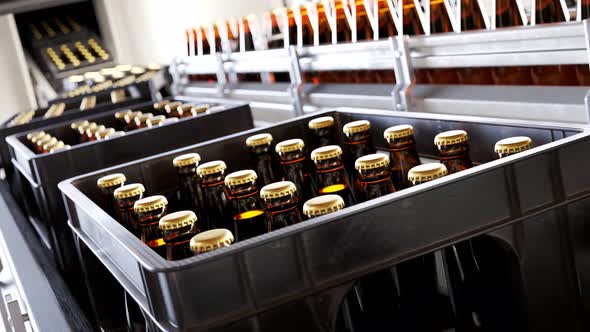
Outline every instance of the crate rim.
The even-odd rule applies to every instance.
[[[521,160],[533,158],[543,152],[555,150],[561,147],[575,143],[578,139],[590,136],[590,127],[579,125],[565,126],[538,122],[465,116],[454,116],[423,113],[370,110],[370,115],[385,115],[410,118],[422,118],[471,122],[490,124],[501,124],[517,126],[528,126],[535,125],[555,130],[575,130],[579,133],[531,149],[512,156],[488,162],[458,173],[449,175],[439,179],[414,187],[395,192],[368,202],[360,203],[337,212],[323,216],[252,238],[212,252],[172,262],[166,260],[148,248],[94,202],[74,186],[75,182],[88,177],[107,172],[112,169],[138,164],[146,160],[152,160],[160,158],[166,155],[171,155],[171,151],[125,163],[71,178],[60,182],[58,186],[65,200],[69,199],[83,204],[76,204],[76,208],[80,208],[90,215],[98,216],[101,220],[100,227],[128,250],[146,270],[154,273],[167,272],[173,272],[191,266],[195,266],[235,254],[244,250],[261,246],[289,236],[302,230],[319,227],[328,219],[335,219],[351,216],[365,210],[367,206],[376,207],[423,193],[444,186],[504,167],[515,160]],[[367,110],[352,108],[336,108],[276,123],[272,127],[278,126],[292,122],[340,112],[360,114],[367,114]],[[265,127],[236,133],[176,150],[174,151],[191,149],[250,133],[263,131]],[[78,231],[77,227],[72,224],[70,219],[68,225]],[[121,233],[123,237],[115,236],[114,232]]]

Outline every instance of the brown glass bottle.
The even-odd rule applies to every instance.
[[[246,140],[246,146],[248,147],[250,160],[250,164],[256,172],[258,176],[258,183],[263,186],[274,182],[280,179],[280,170],[278,166],[279,164],[272,152],[272,146],[273,138],[271,134],[267,133],[263,133],[248,137]]]
[[[365,155],[372,154],[376,152],[372,142],[372,136],[370,131],[371,125],[369,121],[365,120],[361,120],[348,123],[343,126],[343,130],[345,141],[345,147],[344,160],[345,168],[350,171],[354,171],[354,164],[357,159]]]
[[[40,132],[35,135],[31,136],[30,141],[30,145],[32,149],[32,150],[36,151],[37,149],[37,142],[44,139],[45,139],[46,136],[52,137],[50,135],[43,131],[41,132]]]
[[[123,110],[125,111],[120,111],[115,113],[115,117],[118,121],[119,125],[117,127],[118,129],[125,130],[127,126],[127,124],[125,118],[126,115],[133,113],[133,111],[129,110]]]
[[[113,135],[116,131],[114,128],[105,128],[97,131],[94,136],[96,140],[102,140]]]
[[[41,146],[40,149],[39,153],[46,153],[50,150],[49,149],[54,147],[58,145],[61,141],[58,141],[57,138],[53,137],[52,138]],[[63,145],[63,142],[62,143]]]
[[[137,129],[146,128],[147,126],[147,121],[154,117],[152,113],[144,113],[140,115],[136,117],[135,116],[134,122],[135,120],[135,128]]]
[[[363,202],[395,192],[395,188],[390,176],[389,168],[390,162],[388,155],[380,154],[372,154],[358,158],[354,166],[358,172],[358,183],[357,194],[356,196],[359,202]]]
[[[35,149],[36,153],[43,153],[43,146],[53,141],[57,141],[57,139],[48,134],[46,134],[37,140],[36,141]]]
[[[334,118],[330,116],[323,116],[325,117],[314,118],[308,122],[308,128],[313,132],[311,145],[313,149],[317,148],[330,145],[337,145],[336,132],[336,128]]]
[[[390,162],[390,173],[394,185],[398,190],[410,187],[411,185],[407,179],[407,174],[410,169],[420,164],[419,156],[416,150],[416,144],[413,132],[413,127],[410,125],[400,125],[387,128],[384,132],[384,137],[387,144],[387,148],[389,152]]]
[[[197,173],[201,180],[201,190],[203,198],[203,204],[202,215],[206,218],[205,223],[207,230],[215,228],[228,228],[233,229],[233,221],[231,217],[226,211],[228,204],[226,196],[224,192],[224,182],[226,166],[225,162],[218,160],[205,163],[197,167]]]
[[[146,121],[146,124],[148,128],[150,128],[154,126],[156,126],[166,120],[166,117],[163,115],[156,115]]]
[[[495,144],[494,149],[495,153],[497,154],[499,159],[510,156],[517,153],[530,149],[534,146],[531,138],[524,136],[517,136],[503,139],[499,141]]]
[[[128,184],[116,189],[113,194],[115,199],[115,212],[117,216],[116,220],[128,230],[138,237],[141,235],[139,226],[137,222],[134,210],[134,205],[136,201],[142,199],[145,189],[143,185],[138,183],[131,183],[133,184]]]
[[[289,181],[280,181],[264,186],[260,191],[260,196],[263,201],[267,218],[268,232],[295,224],[300,222],[303,220],[299,209],[299,199],[296,190],[295,184]]]
[[[472,167],[473,165],[469,155],[468,137],[466,132],[462,130],[453,130],[451,131],[444,132],[435,136],[434,141],[438,151],[440,162],[445,165],[449,173],[452,174]]]
[[[96,139],[96,133],[102,130],[104,130],[107,128],[103,125],[97,125],[95,126],[91,126],[86,129],[85,138],[86,136],[87,141],[95,141]]]
[[[203,220],[203,216],[201,212],[203,208],[203,199],[201,189],[201,180],[197,173],[197,168],[201,159],[200,155],[196,153],[190,153],[178,156],[173,159],[173,164],[176,170],[179,182],[179,188],[177,192],[177,198],[183,209],[195,211],[200,220]]]
[[[134,130],[137,129],[136,122],[135,124],[135,119],[143,114],[141,111],[134,111],[136,112],[129,113],[124,116],[124,121],[125,119],[126,126],[125,130],[128,131]]]
[[[166,115],[165,106],[172,102],[169,100],[165,99],[160,101],[154,102],[153,107],[153,114],[157,116],[158,115]]]
[[[208,231],[202,232],[196,235],[191,239],[190,244],[190,249],[195,256],[209,252],[218,249],[230,246],[234,241],[234,237],[230,230],[224,229],[213,229]]]
[[[182,105],[182,102],[174,101],[176,102],[171,102],[165,105],[164,109],[165,109],[166,116],[170,118],[171,117],[181,118],[182,117],[182,113],[181,115],[178,110],[178,106]]]
[[[87,120],[84,120],[76,122],[70,124],[70,128],[77,134],[75,135],[77,139],[76,142],[77,143],[81,142],[81,137],[79,136],[79,132],[78,128],[82,126],[86,126],[89,125],[89,121]]]
[[[101,206],[106,212],[114,218],[118,218],[115,212],[115,202],[114,191],[121,186],[125,185],[126,179],[125,175],[121,173],[114,173],[102,177],[97,180],[97,186],[99,189],[102,201]]]
[[[180,260],[192,256],[189,244],[192,238],[201,231],[197,225],[198,218],[194,212],[186,210],[169,214],[161,218],[159,222],[159,228],[162,233],[164,242],[166,243],[166,258],[170,261]]]
[[[259,196],[259,190],[256,184],[257,174],[252,170],[243,170],[228,174],[225,178],[226,192],[233,218],[234,228],[234,235],[237,241],[242,241],[268,232],[268,228],[263,204]]]
[[[295,184],[297,191],[301,195],[302,199],[308,199],[309,197],[313,197],[313,193],[311,179],[304,150],[305,145],[302,139],[291,139],[280,142],[275,146],[275,150],[278,154],[282,170],[283,180],[291,181]]]
[[[167,214],[167,206],[168,202],[165,196],[157,195],[153,195],[136,201],[133,208],[134,210],[136,219],[140,229],[140,239],[153,250],[161,256],[161,257],[166,258],[167,253],[166,244],[163,239],[163,234],[159,227],[159,220]]]
[[[313,150],[311,154],[311,158],[315,165],[315,173],[316,179],[317,195],[336,194],[343,198],[347,206],[352,206],[356,202],[353,191],[349,182],[349,176],[344,167],[342,159],[342,149],[336,145],[329,145]]]
[[[177,107],[176,111],[180,118],[182,118],[189,117],[193,115],[191,111],[193,109],[194,105],[190,103],[183,103]]]

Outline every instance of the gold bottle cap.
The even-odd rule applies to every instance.
[[[494,151],[499,154],[509,154],[521,152],[529,149],[533,147],[532,139],[526,136],[517,136],[515,137],[511,137],[503,139],[499,141],[495,144]]]
[[[200,254],[212,251],[221,248],[229,246],[234,242],[234,237],[230,230],[224,229],[213,229],[208,231],[202,232],[193,237],[190,242],[190,248],[193,253]]]
[[[173,159],[173,163],[174,167],[182,167],[190,165],[195,165],[199,163],[201,159],[200,155],[197,153],[188,153],[176,157]]]
[[[169,100],[162,100],[157,102],[156,101],[153,105],[153,108],[157,110],[161,110],[164,109],[167,104],[171,103],[171,101]]]
[[[175,102],[171,102],[165,105],[164,108],[166,112],[167,113],[171,113],[177,110],[178,106],[182,105],[182,102],[176,101]]]
[[[365,170],[378,168],[383,167],[388,167],[390,163],[390,159],[388,155],[382,154],[371,154],[358,158],[355,162],[355,169],[360,170]]]
[[[311,159],[314,161],[318,161],[330,159],[342,156],[343,152],[340,146],[336,145],[327,145],[329,146],[324,146],[316,149],[311,152]]]
[[[57,146],[53,148],[50,149],[49,152],[52,153],[58,152],[71,149],[71,146],[66,144],[66,145],[61,146]]]
[[[116,131],[111,134],[107,134],[109,135],[105,136],[105,139],[110,139],[118,137],[125,136],[126,134],[126,132],[122,131]]]
[[[468,138],[466,131],[462,130],[452,130],[441,133],[437,134],[434,139],[434,144],[437,146],[444,146],[466,142]]]
[[[116,189],[114,193],[114,197],[118,199],[128,198],[131,197],[136,196],[145,192],[145,189],[143,185],[139,183],[131,183],[133,184],[128,184],[119,188]]]
[[[273,139],[272,135],[269,133],[261,133],[263,134],[259,134],[251,136],[246,139],[246,145],[252,147],[269,144],[272,143]]]
[[[119,111],[115,113],[115,118],[120,120],[124,120],[126,115],[133,113],[133,111],[131,110],[122,110],[124,111]]]
[[[123,72],[127,72],[131,70],[132,66],[130,65],[122,65],[124,64],[115,66],[115,69],[118,71]]]
[[[163,208],[167,206],[168,202],[165,196],[159,195],[154,195],[137,200],[134,204],[134,212],[139,213],[143,212],[147,212]]]
[[[349,135],[357,133],[362,132],[368,131],[371,127],[371,123],[369,121],[365,120],[359,120],[357,121],[350,122],[346,124],[345,124],[343,128],[343,132],[345,135]]]
[[[144,113],[140,115],[135,117],[134,121],[137,126],[141,126],[148,123],[146,122],[153,117],[153,114],[151,113]]]
[[[43,118],[47,119],[48,118],[56,117],[62,115],[65,110],[67,104],[63,103],[57,103],[52,105],[51,105],[47,111],[44,115]]]
[[[137,66],[133,66],[130,71],[132,75],[133,74],[136,75],[140,75],[146,72],[146,69],[143,67]]]
[[[37,137],[38,137],[42,136],[46,134],[44,131],[37,131],[30,133],[26,135],[26,137],[28,140],[32,140],[32,138]]]
[[[180,211],[168,214],[160,219],[159,224],[159,230],[173,230],[182,228],[186,226],[192,226],[197,220],[196,214],[192,211],[184,210],[186,211]]]
[[[194,105],[190,103],[184,103],[176,107],[177,112],[182,116],[185,114],[190,113]]]
[[[345,204],[343,199],[339,195],[331,194],[316,197],[306,201],[303,207],[303,213],[308,217],[316,217],[338,211],[344,208]]]
[[[126,94],[125,89],[118,89],[110,92],[110,96],[112,104],[113,103],[118,103],[124,101],[126,98]]]
[[[42,147],[46,144],[50,142],[50,141],[54,139],[56,140],[55,138],[48,134],[44,136],[43,137],[36,141],[36,145],[40,147]]]
[[[98,130],[95,134],[95,138],[99,140],[102,139],[104,139],[109,136],[115,133],[117,131],[113,128],[103,128],[105,129]]]
[[[124,116],[125,122],[128,123],[134,122],[136,117],[141,116],[143,113],[140,111],[137,111],[129,113]]]
[[[390,127],[384,130],[384,138],[387,139],[394,139],[411,136],[413,135],[413,126],[405,124],[406,125],[399,125]]]
[[[51,138],[52,136],[46,133],[43,134],[38,136],[34,136],[31,138],[31,142],[36,145],[37,142],[47,137]]]
[[[65,146],[65,144],[63,141],[55,139],[53,139],[47,143],[43,145],[43,150],[48,152],[54,149],[59,148]]]
[[[197,174],[202,176],[203,175],[207,175],[216,173],[224,171],[227,167],[224,161],[218,160],[214,161],[211,161],[198,166],[197,170]]]
[[[104,188],[118,186],[126,182],[126,177],[124,174],[120,173],[114,173],[102,177],[97,180],[97,186],[100,188]]]
[[[204,113],[206,113],[210,107],[208,104],[201,104],[197,105],[194,105],[191,109],[190,111],[192,115],[196,115]]]
[[[77,131],[79,127],[83,126],[84,125],[88,125],[89,123],[89,121],[87,120],[83,120],[81,121],[75,122],[70,125],[71,129],[75,131]]]
[[[294,183],[290,181],[280,181],[282,182],[277,182],[269,184],[263,187],[260,191],[260,197],[263,199],[273,199],[293,195],[296,191],[296,187]]]
[[[96,126],[91,126],[86,129],[86,136],[90,138],[90,137],[94,137],[94,136],[97,132],[107,128],[103,125],[98,125]]]
[[[96,96],[94,95],[90,96],[87,96],[82,99],[80,106],[80,110],[86,110],[94,108],[96,105]]]
[[[325,117],[320,117],[313,119],[308,122],[308,127],[311,129],[317,129],[326,128],[334,125],[334,118],[330,116],[323,116]]]
[[[228,174],[225,178],[225,184],[228,186],[234,186],[253,182],[257,179],[257,175],[255,171],[253,170],[245,169],[247,170],[242,170],[238,171]]]
[[[155,126],[156,125],[166,120],[166,117],[163,115],[158,115],[150,118],[146,121],[146,125],[149,127]]]
[[[447,169],[444,164],[438,163],[428,163],[412,167],[408,172],[408,180],[412,182],[425,182],[440,178],[447,175],[448,173]]]
[[[291,139],[280,142],[276,145],[275,150],[278,153],[285,153],[300,150],[304,148],[305,144],[303,140],[297,138],[295,139]]]
[[[161,126],[178,122],[180,120],[176,117],[170,117],[172,118],[167,118],[164,120],[158,123],[159,126]]]

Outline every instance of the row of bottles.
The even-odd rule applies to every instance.
[[[49,153],[61,151],[66,150],[71,148],[71,146],[66,144],[62,141],[43,131],[36,131],[31,133],[27,134],[26,139],[32,149],[37,153]]]
[[[349,206],[409,187],[425,179],[414,174],[430,170],[421,168],[412,126],[400,125],[386,129],[383,134],[388,146],[388,154],[377,153],[373,146],[369,121],[363,120],[349,122],[343,126],[344,149],[337,144],[334,119],[330,117],[314,118],[308,123],[313,139],[309,141],[315,149],[309,155],[305,151],[305,142],[299,138],[280,141],[271,152],[273,137],[267,133],[247,137],[245,144],[250,152],[250,168],[227,174],[227,164],[220,159],[201,164],[201,156],[197,153],[189,153],[174,158],[171,166],[176,169],[179,185],[173,198],[179,208],[193,212],[191,226],[182,231],[187,252],[189,238],[204,231],[221,228],[231,230],[237,242],[303,221],[299,211],[305,211],[303,203],[315,197],[336,194]],[[103,181],[110,184],[108,192],[103,192],[105,209],[128,229],[165,257],[176,259],[164,252],[166,241],[161,232],[165,230],[157,225],[167,213],[168,198],[159,195],[142,198],[145,188],[140,184],[122,186],[125,176],[120,173],[99,179],[99,187],[104,189]],[[434,139],[442,167],[451,174],[472,167],[467,140],[467,133],[461,129],[439,133]],[[531,140],[525,137],[511,138],[517,145],[533,146]],[[497,146],[514,145],[511,140],[498,142]],[[497,149],[502,157],[507,153]],[[111,176],[115,176],[119,181],[112,181]]]
[[[309,3],[302,7],[280,8],[264,14],[261,22],[254,14],[238,20],[230,19],[187,31],[187,55],[209,54],[216,52],[238,52],[285,47],[289,45],[304,46],[353,42],[386,38],[400,34],[399,27],[406,36],[454,32],[453,24],[445,3],[438,0],[430,0],[430,22],[420,20],[424,15],[424,8],[416,8],[414,0],[404,0],[400,22],[396,23],[397,15],[392,15],[393,4],[386,0],[350,1],[349,0]],[[503,67],[483,68],[452,68],[421,70],[416,71],[416,83],[421,84],[486,84],[509,85],[590,85],[590,71],[587,65],[565,65],[560,66]],[[520,26],[534,20],[535,24],[563,22],[567,20],[559,0],[535,0],[535,11],[531,18],[527,18],[519,2],[512,0],[496,0],[496,16],[487,23],[477,0],[460,0],[461,16],[456,25],[463,31],[487,29],[489,24],[499,28]],[[370,71],[360,70],[355,72],[322,72],[304,73],[304,83],[394,83],[393,71]],[[582,1],[581,18],[586,19],[590,14],[590,6]],[[196,76],[192,79],[215,81],[215,77]],[[282,76],[271,75],[271,81],[282,81]],[[251,80],[251,76],[240,75],[240,80]],[[261,77],[253,77],[256,82]]]

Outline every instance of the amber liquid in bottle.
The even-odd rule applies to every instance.
[[[283,152],[278,153],[282,170],[283,180],[290,181],[294,183],[297,189],[297,192],[301,194],[303,201],[313,197],[312,183],[307,164],[307,159],[303,150],[300,149],[295,151]]]
[[[259,191],[254,181],[238,185],[227,185],[226,191],[233,216],[234,230],[234,236],[238,242],[244,240],[269,232],[266,220],[266,215],[264,211],[264,206],[259,196]]]
[[[264,207],[267,216],[268,232],[289,226],[301,222],[303,219],[299,207],[299,201],[294,184],[289,182],[278,182],[280,183],[275,183],[270,186],[285,186],[284,184],[292,188],[293,193],[289,194],[285,193],[280,196],[278,195],[265,197],[264,193],[261,194],[264,203]],[[262,190],[264,192],[269,186]]]
[[[346,206],[353,206],[356,202],[351,186],[349,182],[349,177],[343,165],[341,154],[328,159],[314,160],[316,169],[315,173],[316,177],[317,195],[337,194],[344,199]],[[341,151],[338,146],[329,146],[313,151],[315,152],[319,150],[328,149],[333,147],[337,147]]]
[[[141,230],[141,234],[140,239],[148,246],[162,257],[166,259],[167,255],[166,243],[164,241],[162,232],[159,228],[159,221],[167,212],[167,207],[163,206],[154,210],[136,213],[137,222]]]

